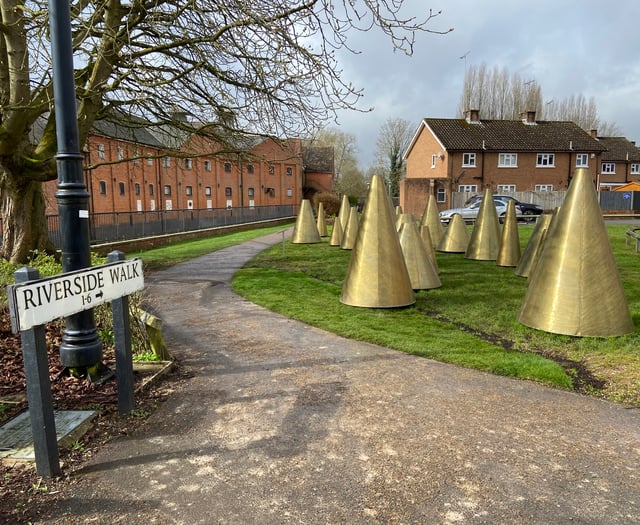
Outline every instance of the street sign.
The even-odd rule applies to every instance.
[[[12,285],[7,288],[12,329],[14,333],[44,324],[58,318],[68,316],[130,294],[145,287],[141,259],[136,258],[65,273],[57,276]]]

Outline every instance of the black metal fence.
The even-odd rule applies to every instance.
[[[297,206],[289,205],[281,206],[246,207],[187,210],[100,213],[90,215],[90,243],[94,244],[184,232],[272,219],[297,216]],[[56,247],[60,248],[62,243],[58,215],[49,215],[47,219],[50,239]]]

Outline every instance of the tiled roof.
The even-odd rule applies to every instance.
[[[306,172],[333,172],[334,168],[334,152],[333,147],[303,147],[303,163]]]
[[[599,140],[608,150],[602,154],[602,161],[622,161],[633,161],[637,162],[640,161],[640,149],[635,144],[624,137],[599,137]]]
[[[161,148],[166,146],[148,130],[149,123],[140,120],[122,119],[118,119],[114,116],[109,118],[109,120],[105,119],[96,120],[93,125],[92,132],[111,138],[154,147]]]
[[[488,151],[515,152],[533,151],[538,152],[556,152],[572,150],[578,152],[605,152],[606,147],[574,123],[561,121],[540,121],[530,124],[517,120],[483,120],[471,123],[464,119],[425,118],[424,122],[433,132],[448,151],[475,151],[484,149]]]

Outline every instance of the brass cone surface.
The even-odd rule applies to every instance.
[[[512,199],[508,201],[505,221],[503,225],[501,239],[496,264],[503,267],[516,267],[520,261],[521,255],[518,226],[515,207],[515,203]]]
[[[571,183],[563,204],[557,215],[553,220],[534,270],[529,277],[529,284],[519,316],[520,322],[530,327],[549,332],[575,336],[609,337],[622,335],[632,332],[634,328],[612,251],[590,172],[585,169],[578,169]]]
[[[291,242],[300,244],[315,243],[320,243],[321,240],[313,214],[311,203],[307,198],[301,201],[301,207],[295,224]]]
[[[338,217],[341,223],[343,235],[345,232],[350,213],[351,207],[347,195],[343,195],[340,208],[339,210]]]
[[[320,237],[328,237],[328,230],[324,211],[324,207],[322,202],[320,202],[318,208],[317,227]]]
[[[441,252],[456,253],[466,253],[470,240],[470,236],[465,223],[461,215],[456,213],[452,217],[446,230],[440,242],[437,247],[437,250]]]
[[[536,257],[537,252],[539,247],[544,240],[548,229],[552,219],[552,214],[544,213],[538,217],[536,224],[528,243],[523,253],[520,261],[515,271],[515,274],[522,277],[528,277]]]
[[[384,184],[379,176],[373,176],[371,182],[355,246],[352,252],[340,299],[342,303],[353,306],[375,308],[390,308],[407,306],[416,303],[395,225],[395,216],[385,191]]]
[[[429,227],[425,225],[420,228],[420,234],[428,254],[435,268],[439,272],[436,254],[432,241],[430,234]]]
[[[487,188],[484,193],[475,225],[473,229],[467,250],[465,253],[465,258],[476,260],[496,261],[500,244],[500,229],[498,217],[491,190]]]
[[[440,219],[436,200],[434,195],[430,194],[420,222],[420,226],[428,226],[434,248],[438,246],[444,234],[444,230]]]
[[[356,240],[358,232],[359,226],[359,219],[357,209],[356,207],[350,208],[350,213],[346,228],[343,234],[342,240],[340,245],[341,249],[350,250],[354,247]]]
[[[396,216],[396,228],[399,233],[403,225],[407,223],[414,223],[415,225],[415,219],[412,214],[406,213],[401,213],[397,215]]]
[[[401,215],[403,212],[402,206],[399,205],[395,207],[395,214],[397,215]]]
[[[407,222],[402,225],[399,235],[400,244],[413,290],[431,289],[440,287],[441,283],[438,272],[431,259],[416,226],[415,222]]]
[[[335,216],[332,232],[329,243],[330,246],[340,246],[342,241],[343,233],[342,227],[340,222],[339,217]]]

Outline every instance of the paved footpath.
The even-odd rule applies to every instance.
[[[640,411],[563,391],[444,364],[336,336],[274,314],[235,295],[228,284],[233,274],[249,257],[282,239],[276,234],[207,255],[151,276],[147,289],[164,322],[171,349],[193,375],[151,416],[151,425],[143,432],[116,440],[104,448],[81,473],[73,493],[65,496],[45,523],[268,524],[640,524]]]

